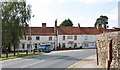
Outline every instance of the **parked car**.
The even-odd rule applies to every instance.
[[[51,45],[49,44],[42,44],[40,45],[39,45],[38,49],[40,52],[44,52],[48,53],[51,52]]]

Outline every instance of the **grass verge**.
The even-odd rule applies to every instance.
[[[16,56],[14,56],[14,53],[10,53],[8,54],[8,58],[6,58],[6,54],[2,54],[2,58],[0,58],[0,61],[5,60],[17,58],[28,56],[37,55],[45,54],[42,52],[35,52],[35,54],[32,53],[34,52],[28,52],[28,55],[26,55],[26,52],[16,52]]]

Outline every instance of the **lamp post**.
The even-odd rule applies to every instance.
[[[30,49],[32,52],[32,41],[31,30],[31,20],[30,18]],[[31,19],[33,16],[34,17],[36,15],[32,15]]]
[[[29,20],[30,30],[29,28],[30,32],[29,36],[30,38],[29,42],[30,46],[30,51],[32,51],[32,43],[31,39],[32,41],[31,30],[31,18],[35,16],[33,15],[31,16],[30,17],[30,22]],[[31,14],[32,14],[31,7],[33,7],[29,4],[28,6]]]
[[[57,27],[57,18],[55,21],[55,26],[54,30],[55,36],[55,45],[54,49],[57,50],[58,42],[58,36],[57,32],[58,34]]]
[[[30,15],[29,28],[29,34],[28,38],[29,44],[27,48],[29,52],[30,50],[31,52],[31,38],[32,40],[31,33],[31,16],[32,15]],[[31,6],[29,3],[28,6],[30,12],[29,13],[31,14]]]
[[[29,33],[30,31],[29,38],[29,45],[30,43],[29,48],[30,50],[29,51],[33,50],[30,48],[32,47],[31,42],[32,37],[31,36],[31,20],[30,18],[29,25],[30,26]]]

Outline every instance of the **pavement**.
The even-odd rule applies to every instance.
[[[97,65],[96,55],[94,55],[89,57],[88,57],[77,62],[69,66],[68,68],[104,68],[101,66]]]

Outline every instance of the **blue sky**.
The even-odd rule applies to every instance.
[[[87,27],[94,26],[94,24],[97,18],[101,15],[103,15],[108,16],[109,20],[108,18],[109,26],[110,28],[115,27],[119,26],[118,25],[118,1],[120,0],[26,0],[27,4],[31,4],[32,6],[32,15],[35,15],[35,17],[32,17],[31,22],[31,26],[35,26],[38,27],[42,25],[42,23],[47,23],[47,26],[51,27],[54,26],[55,19],[59,20],[58,21],[58,25],[65,19],[66,19],[70,18],[73,22],[74,26],[77,26],[79,22],[81,27]]]

